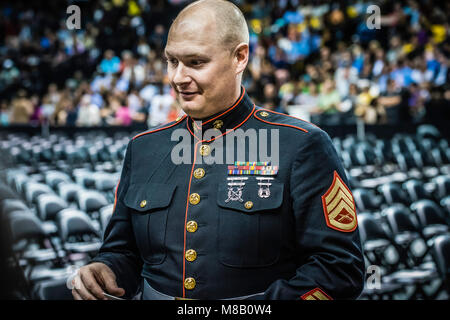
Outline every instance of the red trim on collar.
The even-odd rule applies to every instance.
[[[204,122],[202,122],[202,126],[224,115],[230,112],[231,111],[240,103],[244,96],[246,91],[245,92],[245,87],[241,87],[243,88],[241,95],[237,101],[236,101],[234,105],[227,109],[222,113],[213,118],[208,120]]]
[[[242,122],[233,128],[212,139],[207,141],[205,140],[201,140],[201,142],[210,142],[216,139],[225,135],[239,127],[249,119],[252,114],[254,114],[256,107],[254,103],[252,111],[249,114]],[[200,138],[195,135],[190,128],[189,125],[188,121],[187,120],[186,125],[188,130],[191,134],[193,136],[198,140],[200,141]]]
[[[160,128],[154,130],[141,133],[132,138],[132,140],[133,140],[141,136],[148,134],[157,132],[162,130],[167,129],[176,125],[184,120],[187,116],[185,114],[182,118],[171,125],[170,125]]]

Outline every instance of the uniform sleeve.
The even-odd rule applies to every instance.
[[[356,209],[354,209],[354,223],[340,225],[338,221],[346,222],[351,221],[351,215],[347,216],[353,207],[347,205],[350,199],[354,203],[342,165],[328,135],[320,129],[314,129],[307,144],[299,150],[293,164],[291,173],[290,192],[293,213],[295,217],[296,247],[296,252],[298,264],[295,276],[288,280],[280,279],[273,283],[266,291],[262,299],[293,299],[316,300],[339,299],[356,299],[362,291],[364,279],[364,264],[356,218]],[[325,210],[326,206],[334,218],[330,218]],[[333,216],[340,212],[340,216]]]
[[[117,186],[115,199],[113,213],[105,231],[103,242],[98,254],[91,262],[101,262],[110,267],[115,274],[118,286],[125,289],[125,297],[130,298],[136,295],[139,289],[140,279],[140,275],[143,263],[140,257],[135,240],[130,218],[130,214],[123,201],[130,182],[130,174],[132,139],[128,145],[120,179]]]

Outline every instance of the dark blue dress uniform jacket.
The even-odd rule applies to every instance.
[[[109,266],[117,276],[118,285],[124,288],[129,298],[137,293],[144,277],[154,289],[171,296],[196,299],[221,299],[244,296],[263,292],[262,299],[355,299],[363,288],[364,265],[358,229],[340,230],[327,222],[323,199],[338,174],[343,183],[348,185],[344,170],[328,135],[316,126],[302,120],[256,107],[242,88],[240,99],[225,111],[203,120],[200,132],[189,116],[135,136],[129,143],[116,193],[114,212],[105,232],[103,245],[93,261],[102,262]],[[200,146],[226,139],[230,129],[265,129],[269,133],[278,128],[279,140],[279,170],[270,187],[271,195],[267,198],[259,198],[255,176],[248,176],[242,195],[242,201],[228,201],[227,164],[205,163],[213,154],[202,156]],[[172,141],[172,135],[176,129],[183,129],[189,136],[185,144],[191,147],[191,157],[198,161],[201,156],[201,163],[174,164],[171,158],[172,151],[180,141]],[[212,141],[203,141],[199,133],[215,126],[221,133]],[[244,205],[252,201],[252,208]]]

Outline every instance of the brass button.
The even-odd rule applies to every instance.
[[[200,154],[203,156],[208,156],[210,154],[211,150],[211,149],[209,145],[203,145],[201,146],[200,147]]]
[[[264,117],[268,117],[269,115],[269,113],[265,111],[262,111],[260,114],[260,116]]]
[[[198,229],[198,225],[196,221],[188,221],[186,225],[186,227],[187,231],[192,233],[196,231]]]
[[[140,203],[140,207],[143,208],[146,206],[147,202],[146,200],[142,200]]]
[[[246,201],[244,205],[246,209],[251,209],[253,206],[253,202],[251,201]]]
[[[200,201],[200,195],[196,193],[192,193],[189,197],[189,202],[194,205],[198,204]]]
[[[194,172],[194,177],[197,179],[202,179],[200,178],[204,177],[205,173],[205,170],[202,168],[197,168]]]
[[[190,249],[186,251],[185,256],[186,260],[191,262],[195,260],[196,260],[197,256],[197,254],[195,250],[191,249]]]
[[[186,278],[184,282],[184,285],[186,289],[191,290],[195,288],[196,284],[196,282],[194,278],[188,277],[190,278]]]
[[[221,120],[217,120],[213,123],[213,127],[216,129],[218,129],[222,128],[223,124],[223,121]]]

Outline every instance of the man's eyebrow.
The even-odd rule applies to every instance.
[[[207,58],[208,56],[204,54],[196,53],[184,53],[177,55],[183,58],[190,58],[194,57],[201,58]],[[166,50],[164,53],[165,57],[172,56],[170,57],[177,56],[169,51]]]

